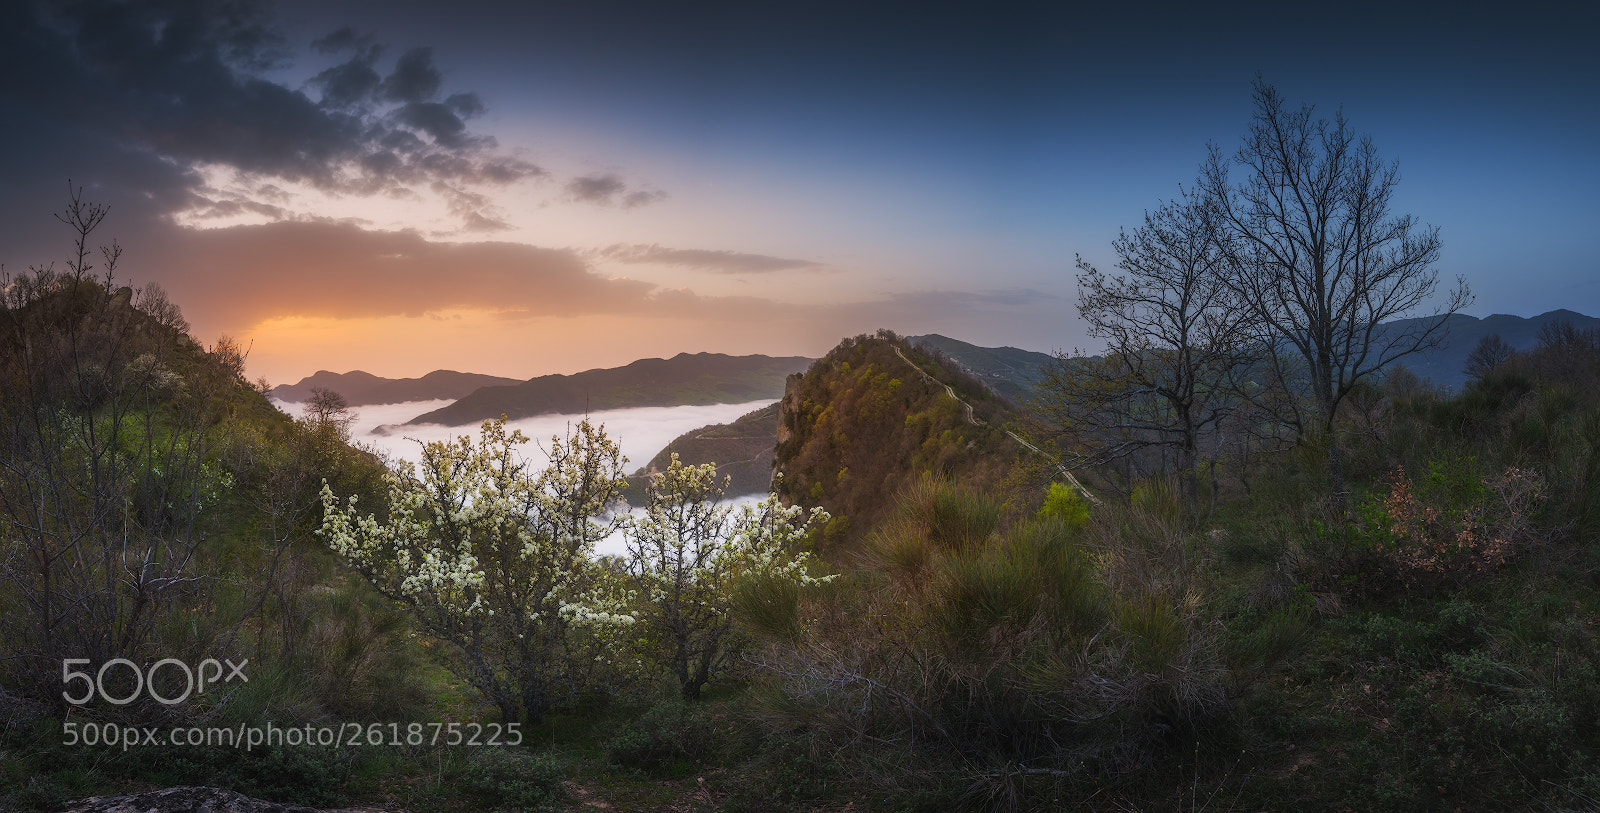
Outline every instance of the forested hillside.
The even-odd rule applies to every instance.
[[[885,330],[876,335],[847,339],[803,373],[790,379],[782,401],[777,452],[778,494],[800,505],[824,507],[834,518],[827,531],[828,544],[848,544],[859,539],[892,508],[898,492],[924,474],[974,485],[994,486],[1004,479],[1020,449],[993,425],[1006,408],[977,381]],[[978,424],[968,419],[960,402],[945,393],[946,382],[975,407]]]
[[[75,197],[62,218],[78,233],[66,270],[42,269],[6,276],[0,318],[0,612],[0,730],[7,758],[0,760],[0,807],[56,810],[67,795],[130,782],[192,784],[228,777],[237,789],[259,794],[273,789],[312,803],[333,799],[312,768],[321,757],[280,751],[70,748],[69,724],[124,731],[138,726],[234,723],[270,715],[284,724],[324,719],[411,715],[424,699],[419,652],[409,642],[409,624],[362,585],[350,582],[314,535],[322,520],[315,496],[324,481],[377,505],[385,470],[376,457],[349,446],[339,420],[293,422],[243,379],[244,355],[225,337],[207,349],[189,336],[181,311],[158,286],[122,287],[116,277],[117,252],[96,253],[88,239],[106,212]],[[153,698],[191,697],[194,669],[207,661],[251,664],[227,689],[214,686],[202,703],[161,703]],[[88,670],[68,684],[63,678],[84,663]],[[94,692],[84,696],[78,683],[92,679]]]
[[[983,347],[937,334],[906,337],[912,345],[945,355],[999,394],[1019,405],[1032,397],[1034,387],[1041,378],[1041,368],[1054,358],[1050,354],[1010,347]]]
[[[1429,349],[1401,362],[1404,366],[1422,378],[1451,389],[1460,389],[1470,382],[1474,376],[1469,372],[1469,361],[1475,349],[1490,336],[1496,337],[1510,350],[1532,350],[1538,346],[1540,333],[1554,325],[1567,325],[1578,330],[1600,329],[1600,319],[1565,309],[1560,309],[1527,318],[1504,314],[1495,314],[1481,319],[1463,314],[1453,314],[1448,321],[1448,333],[1438,347]],[[1410,326],[1407,320],[1398,320],[1389,330],[1404,330]]]

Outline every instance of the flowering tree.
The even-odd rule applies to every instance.
[[[342,509],[326,484],[321,494],[326,516],[320,534],[387,597],[409,609],[427,632],[457,649],[459,674],[499,708],[505,721],[536,722],[558,702],[593,684],[610,632],[634,620],[622,610],[627,596],[613,574],[594,561],[594,543],[614,530],[618,521],[596,522],[625,486],[619,449],[599,428],[584,420],[566,438],[552,437],[549,468],[534,475],[514,449],[528,440],[520,431],[506,432],[503,419],[483,422],[479,444],[468,437],[425,445],[419,474],[408,462],[389,474],[389,517],[359,516],[353,495]]]
[[[641,595],[639,613],[660,660],[675,675],[686,698],[698,698],[707,680],[728,658],[734,584],[738,579],[753,576],[810,583],[818,580],[807,575],[808,553],[793,551],[794,544],[830,518],[820,507],[807,514],[800,506],[784,506],[773,496],[755,506],[718,506],[728,480],[718,485],[715,464],[684,466],[674,453],[667,469],[653,478],[644,517],[631,521],[626,531],[629,553],[628,572]]]

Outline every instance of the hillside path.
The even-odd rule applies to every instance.
[[[1101,504],[1100,500],[1087,490],[1069,470],[1050,455],[1010,430],[1002,428],[1005,433],[1023,447],[1051,461],[1061,475],[1089,501],[1097,505]],[[976,418],[973,406],[959,397],[952,386],[936,379],[906,357],[898,346],[891,346],[895,353],[909,366],[931,384],[943,387],[948,395],[962,405],[966,419],[971,425],[980,426],[985,423]]]

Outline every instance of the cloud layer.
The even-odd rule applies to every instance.
[[[729,274],[746,273],[766,273],[791,270],[815,270],[823,268],[823,264],[818,262],[723,250],[691,249],[673,249],[654,244],[614,244],[598,252],[598,256],[625,263],[647,263],[685,267]]]

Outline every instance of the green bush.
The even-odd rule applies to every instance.
[[[455,785],[461,793],[476,803],[475,809],[494,811],[498,813],[530,813],[555,809],[566,797],[562,782],[567,772],[564,765],[551,757],[533,754],[513,748],[485,748],[478,751],[456,780]]]
[[[680,698],[666,698],[653,705],[609,740],[605,746],[609,760],[620,766],[655,772],[675,773],[697,761],[714,749],[718,738],[710,716],[702,706],[687,702]]]
[[[1070,529],[1079,529],[1088,523],[1090,511],[1088,502],[1082,498],[1078,490],[1059,482],[1052,482],[1037,516],[1041,520],[1057,520]]]

